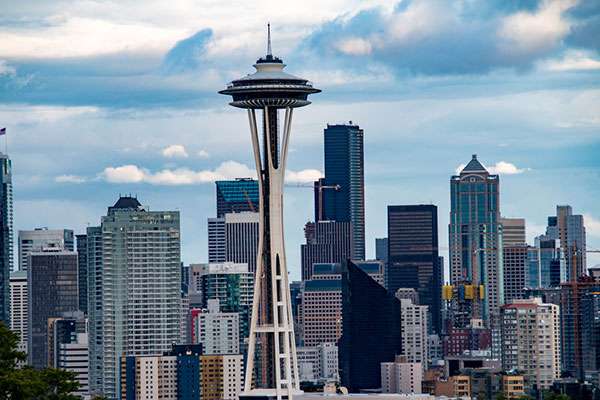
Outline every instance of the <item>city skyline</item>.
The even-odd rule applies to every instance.
[[[600,214],[596,199],[600,196],[598,86],[599,57],[590,32],[598,7],[573,1],[542,1],[523,6],[497,6],[474,2],[471,9],[453,10],[436,1],[403,2],[392,10],[388,3],[327,3],[316,14],[297,9],[298,19],[282,6],[273,8],[273,50],[292,65],[289,72],[309,78],[324,91],[318,104],[301,111],[292,133],[288,181],[311,181],[323,171],[323,130],[327,123],[357,123],[365,132],[365,205],[367,258],[375,258],[374,238],[385,236],[386,205],[434,203],[439,207],[440,255],[447,259],[448,179],[475,152],[483,164],[502,176],[501,209],[504,217],[526,218],[528,243],[544,232],[547,217],[561,204],[570,204],[576,214],[584,214],[589,249],[600,249]],[[6,94],[0,104],[0,124],[8,130],[8,154],[13,162],[14,232],[47,226],[51,229],[69,228],[81,235],[87,224],[97,225],[106,206],[120,193],[136,193],[155,209],[182,211],[182,259],[186,264],[206,261],[206,219],[214,208],[214,180],[254,176],[244,116],[231,114],[215,92],[232,78],[246,72],[246,62],[263,54],[265,17],[238,4],[220,10],[234,20],[251,19],[246,28],[235,27],[213,8],[201,17],[195,9],[185,18],[175,12],[166,15],[158,4],[147,6],[145,22],[126,6],[82,9],[72,2],[61,8],[50,2],[34,10],[13,3],[6,11],[0,39],[0,87]],[[312,218],[312,190],[287,187],[284,194],[288,261],[293,280],[300,277],[300,251],[304,223]],[[527,42],[510,35],[512,24],[520,18],[528,22]],[[90,41],[63,45],[86,21],[95,26],[83,35]],[[441,37],[460,38],[480,59],[454,48]],[[422,17],[422,26],[405,25],[406,32],[398,32],[398,26],[414,13]],[[437,46],[447,46],[453,57],[428,54]],[[423,51],[414,53],[403,37],[413,36]],[[378,44],[371,26],[378,22],[385,40]],[[487,43],[500,51],[503,60],[482,50]],[[445,19],[445,12],[463,22],[461,29]],[[107,40],[95,42],[109,27],[117,28]],[[599,255],[589,256],[588,267],[600,263]],[[535,22],[545,22],[549,30],[541,33]],[[503,50],[506,44],[516,43],[514,54]],[[482,28],[477,40],[465,37]],[[18,22],[23,15],[29,16],[27,27]],[[485,26],[477,28],[476,20],[485,21]]]

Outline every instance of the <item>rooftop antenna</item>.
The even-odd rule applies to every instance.
[[[268,39],[267,50],[267,54],[268,56],[272,56],[271,41],[270,27],[270,23],[268,23]]]

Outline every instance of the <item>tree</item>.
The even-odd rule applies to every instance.
[[[487,395],[485,391],[482,390],[478,392],[476,399],[479,400],[488,400]]]
[[[500,392],[495,396],[495,400],[507,400],[507,398],[504,392]]]
[[[544,400],[570,400],[568,396],[564,394],[559,394],[552,392],[551,392],[548,391],[543,393]]]
[[[519,397],[519,400],[537,400],[534,397],[527,395],[524,394]]]
[[[19,368],[18,362],[27,360],[26,354],[17,350],[19,335],[5,326],[3,322],[0,322],[0,398],[14,400],[77,400],[78,398],[70,393],[79,388],[79,384],[75,379],[76,374],[72,372],[48,367],[38,370],[28,365]]]

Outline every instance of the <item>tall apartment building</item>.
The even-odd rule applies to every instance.
[[[166,352],[163,356],[121,357],[121,373],[120,391],[122,400],[155,399],[173,400],[178,399],[220,400],[236,400],[242,391],[243,371],[243,355],[204,355],[198,347],[188,346],[177,351]]]
[[[441,314],[442,273],[439,269],[437,206],[433,205],[399,205],[397,206],[388,206],[388,256],[387,287],[390,292],[394,293],[400,288],[414,288],[418,293],[421,305],[425,305],[429,307],[433,329],[437,332],[441,332],[442,321]]]
[[[342,269],[340,264],[314,264],[312,279],[304,282],[304,290],[302,300],[302,314],[304,341],[304,346],[310,347],[319,345],[321,343],[336,343],[342,335],[343,330],[341,280]],[[376,261],[355,263],[355,265],[383,288],[384,282],[383,263]]]
[[[382,393],[421,394],[422,374],[423,368],[421,362],[409,362],[405,356],[396,356],[395,362],[389,362],[381,363],[381,383]]]
[[[419,363],[423,370],[426,370],[428,359],[428,335],[427,306],[421,305],[414,305],[410,299],[400,299],[401,308],[402,346],[402,355],[405,356],[405,362],[412,363]]]
[[[227,181],[216,181],[216,210],[218,218],[223,217],[228,213],[254,212],[259,210],[259,192],[258,181],[250,178],[236,178],[238,179]]]
[[[579,277],[587,273],[586,268],[586,232],[584,224],[584,219],[582,215],[573,215],[571,205],[558,205],[557,208],[556,216],[549,216],[545,237],[547,239],[553,239],[558,242],[565,259],[565,280],[560,282],[574,282]]]
[[[220,312],[219,300],[213,299],[208,301],[208,308],[204,312],[195,314],[193,320],[195,336],[194,336],[195,344],[199,343],[202,344],[203,352],[207,354],[240,354],[239,317],[238,313],[232,312]]]
[[[88,284],[87,273],[88,275],[87,266],[87,255],[88,249],[87,247],[88,243],[86,234],[80,234],[76,236],[77,249],[78,257],[78,276],[79,298],[79,309],[87,314],[88,310],[87,306],[88,300]]]
[[[11,323],[10,327],[12,331],[17,333],[21,336],[18,345],[18,350],[27,353],[28,333],[28,294],[27,271],[15,271],[10,273],[11,313]]]
[[[252,212],[243,212],[241,213],[228,213],[219,218],[208,218],[208,225],[209,262],[224,262],[247,263],[253,273],[256,268],[259,232],[259,214]]]
[[[530,384],[536,384],[538,388],[549,389],[552,385],[554,380],[560,378],[561,369],[560,362],[560,314],[558,305],[544,303],[538,298],[515,300],[510,304],[502,306],[500,311],[502,347],[502,370],[516,369],[529,376]]]
[[[581,331],[581,346],[583,350],[581,360],[584,379],[598,387],[600,384],[600,292],[589,291],[581,298],[581,312],[582,316]]]
[[[4,321],[6,326],[10,326],[10,273],[13,269],[13,210],[12,187],[12,172],[11,161],[8,155],[0,153],[0,321]]]
[[[502,225],[503,243],[503,247],[526,246],[526,230],[525,219],[513,218],[509,218],[501,217],[500,221]]]
[[[364,189],[364,131],[351,123],[347,125],[328,125],[324,132],[324,165],[325,175],[320,187],[331,187],[340,186],[335,190],[321,189],[320,201],[315,201],[317,207],[316,216],[321,215],[323,220],[352,223],[353,257],[359,260],[365,259],[365,232]],[[317,200],[320,194],[316,193]]]
[[[68,229],[49,230],[46,228],[37,228],[33,230],[20,230],[18,233],[18,244],[19,270],[28,270],[28,255],[33,252],[37,252],[49,250],[61,250],[74,251],[74,238],[73,231]]]
[[[309,222],[304,227],[306,243],[301,245],[302,280],[306,281],[312,279],[312,270],[314,264],[325,263],[341,263],[343,259],[353,259],[353,231],[351,222],[323,221]]]
[[[41,369],[48,365],[48,320],[54,318],[60,318],[63,312],[78,311],[77,260],[77,253],[69,251],[35,252],[29,254],[27,274],[28,284],[28,363],[36,368]]]
[[[248,270],[248,265],[244,263],[210,263],[206,264],[190,264],[190,302],[197,308],[208,308],[210,299],[215,299],[219,301],[219,311],[226,313],[235,313],[239,315],[239,338],[242,343],[249,335],[254,286],[254,274]]]
[[[502,227],[500,219],[499,176],[490,174],[478,160],[475,154],[471,160],[462,170],[459,175],[452,176],[450,180],[451,194],[451,206],[449,230],[450,264],[450,281],[453,286],[472,286],[478,293],[468,301],[455,305],[454,309],[463,314],[461,318],[453,318],[457,327],[464,327],[473,318],[482,318],[487,327],[490,323],[491,314],[497,314],[500,306],[504,303],[503,293],[502,250]]]
[[[110,399],[116,399],[119,394],[121,357],[159,354],[181,339],[181,297],[180,226],[179,211],[149,211],[148,206],[142,206],[135,197],[121,197],[101,220],[101,227],[88,227],[88,259],[89,301],[90,339],[90,391],[101,392]]]

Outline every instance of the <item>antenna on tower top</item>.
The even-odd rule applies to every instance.
[[[267,51],[267,55],[270,56],[272,55],[271,42],[270,25],[270,23],[268,23],[268,36]]]

